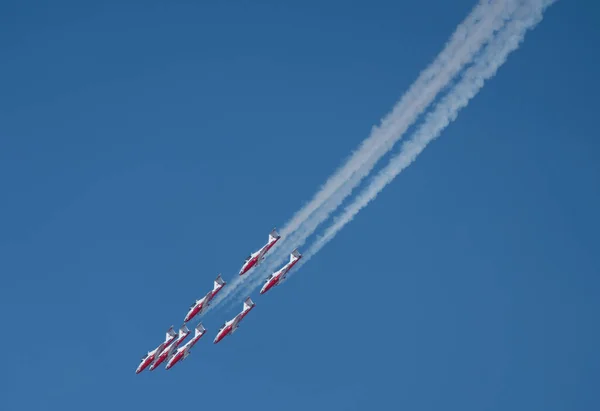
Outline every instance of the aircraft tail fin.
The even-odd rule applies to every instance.
[[[175,337],[176,337],[177,334],[175,333],[173,325],[167,330],[165,338],[165,342],[169,341],[170,340]]]
[[[206,330],[202,324],[203,323],[199,323],[195,328],[195,336],[201,335],[205,333],[206,331]]]
[[[281,237],[277,231],[276,228],[273,228],[269,235],[269,242],[271,242],[275,240],[280,238]]]
[[[246,311],[254,307],[255,305],[255,304],[249,296],[244,302],[243,306],[243,310]]]
[[[226,283],[222,278],[221,274],[220,273],[214,281],[213,291],[215,291],[226,284]]]
[[[295,249],[294,249],[290,255],[290,262],[291,262],[297,259],[300,259],[302,256],[298,250],[297,248]]]
[[[190,330],[188,329],[187,325],[184,324],[179,330],[178,334],[179,338],[182,338],[188,334],[189,334]]]

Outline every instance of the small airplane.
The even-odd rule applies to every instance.
[[[154,361],[157,355],[161,353],[163,349],[167,348],[174,340],[177,334],[173,331],[173,326],[171,326],[166,333],[165,341],[158,346],[158,347],[153,350],[148,352],[146,355],[141,358],[141,362],[136,370],[136,374],[138,374],[144,370],[148,365]]]
[[[184,320],[186,322],[190,321],[193,318],[198,314],[202,313],[209,306],[211,301],[214,297],[223,287],[226,283],[219,274],[214,282],[213,290],[208,292],[202,299],[198,300],[193,304],[189,308],[189,310]]]
[[[286,276],[289,271],[302,257],[296,248],[290,255],[290,259],[288,263],[284,265],[281,269],[270,275],[261,289],[260,294],[264,294],[265,293],[274,286],[281,284],[286,278]]]
[[[215,344],[222,340],[226,336],[236,331],[239,326],[240,321],[254,308],[255,304],[249,296],[244,302],[243,306],[243,310],[232,319],[223,324],[216,337],[214,340],[214,344]]]
[[[185,359],[190,353],[191,348],[195,345],[198,340],[206,333],[206,330],[200,322],[195,329],[195,334],[193,338],[189,341],[182,347],[177,348],[177,351],[174,347],[170,347],[168,357],[169,359],[165,368],[168,370],[169,369],[178,362]]]
[[[265,255],[281,237],[278,233],[275,228],[269,233],[268,243],[259,250],[253,253],[247,257],[239,273],[240,276],[243,275],[251,269],[252,267],[257,266],[264,260]]]
[[[163,349],[160,354],[154,361],[150,366],[149,369],[151,371],[157,368],[164,360],[168,358],[170,353],[180,345],[191,332],[185,324],[179,329],[179,333],[177,338],[170,346]]]

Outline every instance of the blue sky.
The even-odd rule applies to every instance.
[[[600,170],[596,118],[599,107],[598,3],[560,0],[452,125],[364,211],[290,280],[263,296],[253,295],[256,306],[236,333],[215,346],[211,343],[220,325],[241,309],[216,310],[202,320],[208,331],[187,360],[171,369],[134,374],[141,355],[158,345],[169,325],[180,326],[190,303],[207,292],[219,271],[230,282],[248,254],[264,244],[271,227],[284,225],[387,112],[440,49],[476,1],[344,2],[181,2],[40,2],[36,5],[5,1],[0,9],[1,82],[0,163],[0,259],[4,365],[0,374],[3,410],[104,410],[115,405],[156,411],[168,407],[347,410],[380,409],[441,410],[598,410],[598,331]]]

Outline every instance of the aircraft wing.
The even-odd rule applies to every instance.
[[[155,349],[153,355],[154,353],[154,361],[156,361],[156,360],[160,354],[163,350],[165,346],[165,343],[163,342]]]
[[[167,360],[170,360],[172,356],[174,356],[177,351],[179,348],[174,344],[172,344],[169,348],[169,350],[167,356]]]
[[[234,319],[231,325],[231,333],[232,333],[238,328],[242,317],[241,314],[238,314]]]

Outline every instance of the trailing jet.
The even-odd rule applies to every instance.
[[[149,351],[146,355],[141,358],[141,362],[136,370],[136,374],[138,374],[144,370],[148,365],[154,361],[157,355],[161,353],[163,349],[168,348],[169,346],[174,340],[177,334],[173,331],[173,327],[172,325],[166,333],[165,341],[159,345],[155,350]]]
[[[168,354],[169,359],[167,364],[165,368],[168,370],[169,369],[178,362],[185,359],[190,353],[191,348],[195,345],[198,340],[206,333],[206,330],[200,322],[195,329],[195,334],[193,338],[189,341],[182,347],[179,347],[175,352],[175,348],[171,347]]]
[[[204,312],[210,304],[210,302],[214,297],[223,287],[226,283],[219,274],[214,282],[213,290],[208,292],[202,299],[198,300],[190,306],[189,310],[184,320],[186,322],[190,321],[194,317],[198,314]]]
[[[290,261],[280,269],[274,273],[270,275],[261,289],[260,294],[264,294],[265,293],[274,286],[281,284],[286,278],[286,276],[289,271],[302,257],[296,248],[290,255]]]
[[[244,302],[243,306],[243,310],[234,318],[224,323],[214,340],[214,344],[215,344],[222,340],[226,336],[236,331],[239,326],[240,321],[254,308],[255,304],[249,296]]]
[[[189,335],[190,331],[185,324],[179,329],[179,333],[177,338],[170,346],[163,349],[160,354],[150,366],[149,369],[151,371],[157,368],[165,359],[169,358],[169,355],[173,350],[178,348],[180,344],[184,341],[187,336]]]
[[[278,233],[275,228],[269,233],[268,243],[259,250],[253,253],[247,257],[239,273],[240,276],[243,275],[253,267],[259,265],[264,259],[265,255],[281,237]]]

